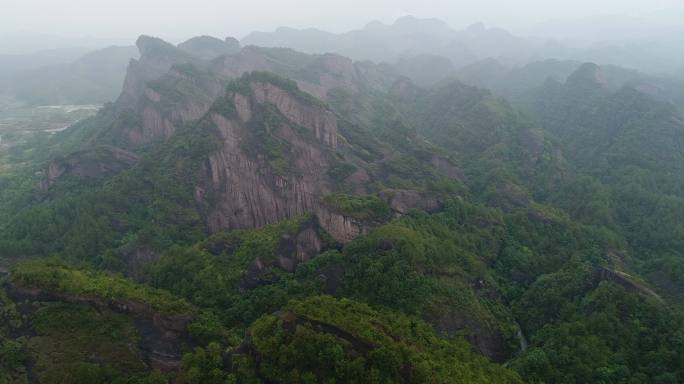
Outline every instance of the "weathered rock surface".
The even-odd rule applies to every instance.
[[[101,310],[109,310],[130,315],[134,318],[134,324],[140,337],[138,346],[143,354],[143,358],[151,368],[167,372],[179,369],[181,362],[183,345],[191,342],[186,329],[187,325],[193,318],[193,314],[163,314],[155,311],[147,305],[138,302],[81,296],[32,288],[24,288],[7,282],[3,285],[13,302],[61,302],[92,306]]]
[[[234,94],[231,99],[237,112],[236,116],[227,117],[215,112],[208,117],[219,131],[223,142],[221,150],[209,157],[208,168],[210,187],[216,197],[208,216],[208,223],[211,231],[241,228],[254,228],[314,211],[320,199],[331,191],[331,182],[327,173],[330,166],[329,155],[336,147],[337,129],[335,117],[323,107],[305,104],[283,90],[268,83],[252,82],[250,95]],[[257,109],[265,105],[273,105],[284,119],[275,126],[267,127],[272,140],[284,148],[282,155],[288,169],[283,170],[273,165],[273,160],[263,153],[251,153],[250,148],[262,145],[250,127]]]
[[[109,146],[100,146],[91,149],[72,153],[65,158],[52,161],[48,166],[44,179],[41,182],[41,190],[46,191],[62,177],[71,176],[90,178],[100,178],[110,176],[135,165],[139,161],[139,156],[131,152]]]
[[[126,265],[126,276],[138,281],[143,280],[145,273],[145,268],[149,265],[157,261],[161,258],[160,254],[143,244],[136,242],[131,242],[120,249],[121,256]]]
[[[371,225],[360,220],[353,218],[334,212],[322,204],[316,209],[315,213],[321,225],[334,239],[340,243],[345,244],[362,234],[368,233],[372,227]]]
[[[451,336],[462,335],[481,353],[494,361],[501,361],[506,358],[506,339],[496,327],[483,320],[477,318],[471,313],[454,309],[449,309],[440,315],[426,320],[438,331],[446,335]]]
[[[298,265],[311,259],[319,254],[323,251],[325,246],[329,246],[331,244],[325,244],[321,236],[322,229],[318,221],[317,217],[313,216],[304,223],[303,223],[296,233],[291,235],[286,234],[281,237],[277,248],[275,258],[267,258],[257,257],[242,278],[240,285],[240,289],[247,290],[263,285],[272,283],[270,272],[275,268],[288,272],[294,272]]]
[[[412,209],[419,209],[428,212],[436,211],[442,207],[442,203],[438,197],[433,193],[408,190],[393,190],[381,192],[380,196],[387,201],[391,209],[395,214],[402,215],[408,214]]]
[[[647,298],[654,299],[660,302],[664,302],[661,297],[644,283],[640,283],[634,280],[632,276],[627,273],[617,270],[605,267],[596,270],[593,277],[593,284],[597,285],[602,281],[609,281],[620,286],[629,292],[633,292],[643,297]]]
[[[160,39],[144,35],[137,38],[136,45],[140,53],[140,57],[138,60],[132,59],[129,65],[121,94],[117,101],[117,107],[121,109],[134,107],[144,92],[147,82],[153,81],[159,79],[169,71],[174,64],[188,62],[192,60],[191,56],[172,45]]]

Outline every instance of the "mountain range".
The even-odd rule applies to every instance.
[[[77,73],[85,80],[93,67],[113,75],[125,56],[128,63],[117,100],[104,105],[97,115],[14,151],[0,172],[0,302],[0,379],[7,382],[238,383],[332,382],[433,383],[676,383],[684,380],[684,192],[682,95],[674,81],[614,66],[562,60],[527,61],[535,47],[503,31],[476,25],[457,33],[439,21],[404,18],[389,26],[373,23],[362,30],[339,35],[312,30],[254,34],[242,40],[198,36],[177,45],[144,34],[136,40],[137,58],[126,48],[108,48],[46,77],[46,85]],[[96,79],[116,82],[115,76]]]
[[[524,70],[526,66],[547,64],[551,59],[565,63],[576,62],[576,67],[583,62],[591,62],[638,71],[658,80],[657,86],[666,85],[684,65],[675,49],[677,42],[674,36],[672,44],[652,44],[634,40],[634,42],[598,38],[592,41],[577,42],[559,37],[542,38],[517,36],[503,29],[486,27],[482,22],[474,24],[463,30],[455,30],[439,19],[421,19],[410,16],[405,16],[388,25],[378,22],[369,23],[362,29],[341,33],[333,33],[315,29],[300,30],[282,26],[273,32],[253,32],[239,41],[233,38],[228,38],[232,47],[222,52],[229,53],[241,46],[251,46],[290,48],[303,53],[314,54],[335,53],[359,61],[370,61],[392,65],[398,73],[408,77],[420,85],[431,85],[464,71],[481,66],[485,68],[494,61],[506,68]],[[44,104],[101,104],[114,99],[118,93],[128,60],[138,56],[135,47],[111,47],[79,56],[86,52],[85,48],[65,49],[18,55],[0,55],[0,93],[12,96],[33,105]],[[180,44],[179,47],[201,44],[199,37]],[[208,60],[212,53],[210,48],[205,54],[193,52]],[[567,66],[562,76],[566,78],[570,71]],[[95,74],[103,70],[107,71],[101,78]]]

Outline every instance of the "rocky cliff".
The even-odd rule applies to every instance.
[[[387,68],[368,63],[357,63],[338,55],[307,55],[286,49],[254,47],[250,46],[240,49],[239,44],[230,38],[224,41],[208,36],[199,36],[175,46],[157,38],[142,35],[136,43],[140,52],[140,60],[131,60],[121,95],[116,102],[117,117],[108,139],[116,145],[129,149],[136,149],[167,139],[180,127],[203,116],[223,89],[228,79],[234,79],[253,71],[269,71],[295,80],[301,89],[325,101],[330,90],[343,89],[353,94],[362,89],[387,89],[399,77]]]
[[[248,76],[243,79],[241,90],[230,90],[205,118],[219,133],[222,143],[221,149],[208,158],[209,187],[213,200],[208,222],[211,231],[240,228],[254,228],[314,211],[320,199],[333,190],[328,172],[337,144],[337,117],[323,106],[311,102],[268,81]]]
[[[69,155],[64,158],[54,160],[48,165],[45,176],[41,183],[41,190],[46,191],[59,179],[63,177],[70,176],[85,178],[102,178],[110,176],[133,166],[139,160],[139,156],[132,152],[109,146],[101,146],[87,150],[76,152]]]
[[[361,195],[380,191],[372,183],[398,176],[401,151],[414,152],[421,143],[402,123],[396,111],[387,112],[387,104],[375,92],[389,89],[399,77],[383,66],[370,63],[357,63],[335,54],[307,55],[286,49],[249,47],[239,48],[234,44],[205,36],[191,39],[177,47],[157,38],[142,36],[137,41],[141,59],[131,61],[121,96],[110,109],[109,121],[102,118],[101,131],[93,133],[86,149],[49,166],[42,186],[46,190],[66,174],[78,177],[111,176],[136,164],[138,154],[163,147],[181,130],[193,137],[209,127],[218,144],[218,150],[209,150],[198,157],[204,172],[194,186],[194,203],[209,232],[257,227],[310,213],[316,214],[322,226],[341,244],[369,230],[372,225],[327,209],[320,204],[323,197],[336,191]],[[435,155],[419,159],[421,170],[429,177],[463,178],[460,171],[448,161]],[[396,207],[402,215],[412,206],[420,208],[420,196],[404,196],[413,202]],[[375,128],[385,113],[391,113],[398,126]],[[396,134],[402,137],[400,147],[394,141],[383,144],[382,139]],[[157,169],[137,172],[147,176],[146,172],[167,172]],[[125,255],[138,255],[133,248]],[[111,159],[102,163],[96,158]],[[91,153],[87,158],[78,153]]]
[[[193,318],[194,314],[167,314],[156,311],[146,304],[130,300],[110,299],[94,296],[77,295],[32,287],[21,286],[11,281],[5,281],[2,286],[14,302],[27,304],[20,307],[23,316],[30,316],[44,302],[61,302],[94,307],[99,311],[111,311],[127,315],[132,317],[139,338],[137,347],[141,351],[143,359],[148,366],[165,372],[179,370],[184,346],[192,343],[186,328]]]

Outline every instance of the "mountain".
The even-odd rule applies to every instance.
[[[421,19],[406,15],[388,26],[377,21],[370,23],[362,29],[341,33],[334,33],[313,29],[298,30],[284,26],[272,32],[253,32],[242,40],[242,45],[254,45],[270,47],[286,47],[308,53],[319,53],[333,52],[358,60],[394,63],[401,59],[411,58],[415,56],[440,56],[449,60],[456,69],[487,59],[497,59],[507,66],[522,66],[531,62],[552,59],[585,62],[589,61],[636,69],[650,74],[669,75],[682,67],[678,25],[671,20],[667,23],[652,21],[610,18],[591,20],[582,20],[564,27],[562,22],[555,21],[551,24],[558,29],[541,26],[517,35],[500,28],[488,27],[481,23],[474,24],[463,30],[455,30],[439,19]],[[637,21],[642,32],[635,33]],[[582,36],[571,35],[579,30]],[[660,27],[655,29],[649,25],[656,25]],[[650,40],[644,36],[653,36]]]
[[[684,208],[679,192],[682,184],[681,153],[681,136],[684,131],[684,113],[672,104],[655,99],[636,88],[626,85],[616,90],[610,87],[603,68],[588,62],[579,68],[563,83],[548,82],[533,91],[531,97],[525,102],[531,112],[566,147],[566,158],[589,179],[577,178],[567,192],[579,194],[586,202],[595,199],[597,193],[608,193],[601,198],[607,199],[608,208],[593,212],[580,204],[564,206],[569,212],[573,212],[583,219],[607,226],[622,234],[634,252],[634,257],[649,266],[644,270],[653,272],[656,265],[669,264],[679,259],[680,245],[677,239],[683,228],[674,217]],[[675,274],[669,277],[654,273],[652,281],[656,286],[669,287],[663,292],[678,296],[681,289],[670,285],[670,280]],[[563,205],[570,201],[564,193],[556,197],[557,204]]]
[[[18,71],[6,80],[5,92],[12,94],[17,98],[34,105],[87,104],[99,104],[114,100],[119,93],[128,61],[137,55],[135,47],[117,47],[113,46],[89,53],[72,62],[46,66],[36,69]]]
[[[0,54],[0,79],[3,79],[17,72],[39,68],[54,65],[67,63],[77,59],[88,52],[89,50],[85,48],[66,48],[62,49],[55,49],[23,54]]]
[[[53,382],[366,382],[654,382],[673,383],[684,380],[682,237],[682,115],[676,106],[631,84],[640,73],[588,63],[546,61],[519,67],[489,59],[459,71],[433,54],[406,56],[396,65],[353,60],[335,53],[308,54],[286,48],[260,47],[202,36],[177,45],[143,35],[136,42],[140,57],[129,62],[119,97],[91,118],[33,144],[33,149],[4,159],[0,227],[0,366],[6,381]],[[402,38],[424,31],[448,43],[455,33],[439,21],[406,19],[387,27],[375,22],[366,28],[400,46],[414,43]],[[494,92],[428,73],[433,66],[493,88]],[[483,41],[501,34],[476,25],[464,33]],[[424,79],[418,85],[401,73]]]
[[[17,31],[3,34],[0,39],[0,52],[10,55],[29,55],[36,52],[57,50],[55,51],[64,51],[76,49],[83,53],[95,50],[101,47],[115,45],[121,45],[125,39],[100,38],[89,36],[64,36],[47,33],[42,33],[26,31]]]
[[[552,59],[532,62],[521,66],[514,66],[506,65],[495,59],[486,59],[461,68],[452,76],[467,84],[485,88],[516,103],[526,94],[550,80],[562,83],[576,70],[584,63],[572,60],[558,60]],[[680,108],[684,109],[684,95],[681,91],[682,87],[682,80],[673,75],[653,75],[635,70],[613,65],[601,65],[604,80],[606,87],[614,91],[626,86],[633,88],[655,99],[675,104]]]
[[[235,38],[226,38],[224,41],[210,36],[197,36],[179,44],[178,43],[178,48],[187,52],[201,59],[210,60],[224,54],[230,54],[238,52],[240,49],[240,44]]]
[[[313,29],[299,30],[288,28],[280,28],[273,33],[255,32],[242,39],[242,45],[256,45],[270,47],[286,47],[309,53],[319,53],[334,52],[358,60],[368,60],[393,63],[401,57],[419,55],[434,55],[446,57],[457,67],[473,62],[480,58],[497,57],[514,60],[521,60],[529,49],[529,43],[515,37],[503,30],[494,28],[486,28],[481,24],[477,24],[464,31],[453,30],[443,21],[436,19],[421,19],[409,16],[404,16],[388,26],[376,21],[362,29],[340,34],[335,34]]]

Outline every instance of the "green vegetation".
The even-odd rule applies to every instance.
[[[325,382],[332,380],[347,382],[414,383],[446,382],[459,383],[521,383],[520,378],[514,373],[489,362],[472,352],[467,344],[461,340],[448,341],[436,336],[431,328],[419,320],[388,312],[378,312],[365,305],[349,300],[338,300],[325,296],[290,303],[279,315],[268,315],[256,321],[250,331],[252,348],[261,359],[258,370],[260,376],[267,380],[275,382]]]
[[[250,96],[251,92],[248,85],[252,82],[271,84],[287,92],[306,104],[318,106],[322,108],[327,108],[326,104],[308,93],[301,91],[295,81],[283,77],[271,72],[259,71],[254,71],[244,75],[239,79],[234,81],[228,86],[228,90]]]
[[[201,168],[206,155],[217,147],[218,139],[209,123],[201,121],[180,131],[166,145],[155,148],[133,168],[118,174],[111,179],[101,182],[89,182],[79,179],[71,183],[66,181],[52,190],[53,198],[36,203],[24,210],[14,218],[10,227],[0,235],[0,254],[38,254],[42,255],[59,254],[70,260],[97,262],[111,269],[122,269],[121,260],[113,257],[115,249],[131,242],[140,241],[155,249],[162,249],[176,242],[194,243],[205,236],[204,224],[193,196],[195,187],[203,175]]]
[[[293,257],[288,251],[279,249],[282,237],[293,237],[308,220],[306,217],[282,222],[256,230],[244,231],[237,231],[215,235],[191,247],[172,249],[158,262],[149,269],[148,279],[153,286],[165,289],[186,299],[197,306],[216,312],[221,324],[227,327],[237,329],[237,334],[251,322],[263,314],[274,311],[285,305],[290,298],[304,296],[318,291],[319,284],[314,281],[296,281],[292,275],[274,267],[279,256]],[[257,258],[265,268],[253,277],[257,282],[247,282],[244,276],[249,275]],[[245,285],[257,285],[246,291]],[[215,328],[215,332],[224,332],[219,328]],[[198,324],[198,332],[204,332]]]
[[[326,205],[334,211],[347,216],[362,220],[368,220],[381,221],[387,219],[390,213],[390,209],[386,202],[377,196],[372,195],[364,196],[353,196],[336,193],[325,196],[324,201]]]
[[[31,323],[37,334],[26,341],[26,348],[34,358],[34,370],[41,382],[79,383],[88,377],[99,377],[111,379],[128,374],[142,374],[147,370],[136,347],[136,332],[130,319],[124,315],[102,312],[86,306],[56,303],[47,305],[37,310]],[[100,366],[96,361],[105,361],[108,365]]]
[[[226,140],[207,116],[178,129],[171,139],[136,149],[142,160],[130,168],[87,179],[67,175],[44,192],[36,187],[47,161],[81,155],[91,164],[109,163],[104,145],[126,146],[116,129],[141,126],[140,113],[111,106],[52,139],[31,138],[0,157],[0,254],[18,259],[49,256],[53,259],[19,263],[7,279],[16,286],[77,297],[94,306],[16,298],[10,284],[0,291],[0,382],[163,382],[168,379],[142,365],[146,351],[138,345],[150,333],[133,314],[113,313],[95,302],[136,303],[167,315],[192,313],[193,317],[176,346],[184,353],[180,370],[171,375],[178,383],[337,382],[419,383],[484,382],[666,384],[684,382],[684,253],[684,159],[681,152],[684,122],[681,112],[634,90],[609,91],[575,76],[567,85],[549,85],[535,94],[530,117],[486,91],[449,81],[426,90],[406,84],[385,92],[366,79],[352,90],[341,87],[329,90],[328,106],[300,90],[295,81],[265,72],[253,72],[231,82],[209,111],[235,118],[234,93],[252,97],[251,82],[271,83],[307,105],[332,108],[338,119],[337,148],[306,147],[314,139],[271,105],[255,105],[235,144],[267,176],[306,180],[292,160],[294,151],[310,149],[327,165],[326,196],[314,195],[329,209],[373,227],[344,245],[334,242],[315,213],[254,229],[211,233],[208,223],[224,185],[208,189],[207,158]],[[202,96],[203,86],[224,86],[224,76],[188,63],[174,68],[184,76],[169,75],[148,85],[163,95],[159,107],[172,114],[179,103]],[[319,59],[291,51],[251,47],[245,52],[264,55],[276,72],[321,85],[329,70]],[[416,210],[397,218],[378,194],[388,189],[406,189],[439,196],[442,209],[431,213]],[[277,135],[284,126],[298,133],[296,144]],[[284,193],[298,196],[311,192],[279,185]],[[121,276],[124,272],[142,280],[137,284]],[[358,169],[361,181],[346,180]],[[274,207],[246,207],[253,213]]]
[[[175,297],[164,291],[158,290],[134,283],[121,277],[105,273],[72,268],[58,262],[42,261],[20,263],[13,269],[11,278],[13,283],[21,287],[32,289],[37,288],[45,291],[62,293],[75,296],[80,296],[88,298],[117,300],[124,304],[129,301],[148,305],[152,310],[167,313],[191,313],[194,309],[184,301]]]

